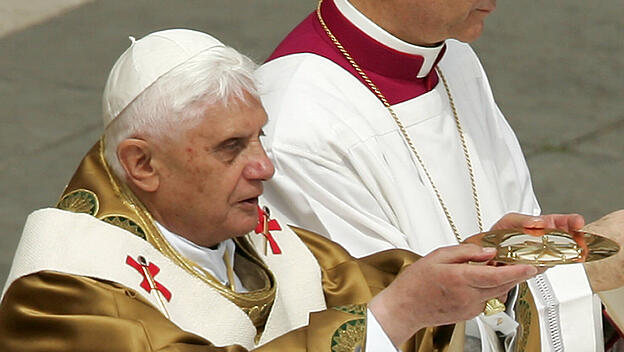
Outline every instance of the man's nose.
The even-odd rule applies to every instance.
[[[244,175],[247,179],[254,180],[269,180],[273,175],[275,171],[273,164],[262,147],[260,146],[250,159],[244,170]]]

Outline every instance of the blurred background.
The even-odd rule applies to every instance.
[[[81,158],[101,134],[100,109],[101,92],[112,63],[129,45],[129,34],[138,38],[158,29],[183,27],[206,31],[261,63],[287,32],[317,6],[314,0],[0,0],[0,229],[0,285],[4,284],[26,216],[35,209],[54,205]],[[473,45],[484,65],[500,107],[517,133],[531,169],[535,191],[545,212],[579,212],[591,221],[615,209],[624,208],[624,4],[620,0],[553,0],[549,1],[499,1],[497,11],[488,18],[483,36]]]

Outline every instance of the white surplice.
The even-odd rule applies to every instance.
[[[387,110],[369,88],[341,66],[327,58],[312,52],[299,52],[273,58],[262,66],[258,73],[263,94],[262,99],[269,116],[264,145],[276,167],[276,174],[266,188],[265,196],[269,202],[299,226],[322,234],[341,244],[357,257],[394,247],[405,248],[424,255],[437,248],[458,243],[429,181]],[[470,46],[454,40],[446,40],[446,50],[438,66],[445,76],[462,125],[474,173],[484,228],[487,229],[508,212],[539,214],[540,210],[531,185],[530,175],[516,136],[495,103],[485,72]],[[440,81],[431,91],[392,106],[404,125],[442,197],[463,239],[479,231],[468,169],[447,94]],[[538,302],[543,350],[558,350],[559,344],[567,351],[593,351],[602,349],[601,326],[596,304],[582,265],[571,265],[564,268],[555,268],[540,276],[539,285],[531,280],[530,287]],[[437,54],[431,55],[431,48],[423,48],[400,41],[367,19],[344,0],[335,0],[336,6],[352,24],[382,45],[400,52],[424,56],[423,70],[432,67]],[[498,349],[483,342],[483,350]],[[427,72],[418,72],[419,78]]]

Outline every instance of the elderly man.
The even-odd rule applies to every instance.
[[[62,195],[56,209],[42,209],[29,215],[0,305],[0,351],[286,351],[395,351],[395,345],[412,350],[463,350],[463,330],[449,325],[472,317],[482,310],[487,298],[505,296],[509,289],[537,273],[532,266],[494,267],[467,263],[489,261],[495,253],[472,245],[459,245],[439,250],[421,259],[411,252],[394,250],[357,260],[329,240],[297,228],[295,234],[257,201],[274,170],[259,141],[267,117],[260,103],[253,78],[253,63],[207,34],[179,29],[153,33],[133,43],[114,65],[105,88],[103,100],[104,136],[87,154]],[[536,340],[528,308],[523,311],[527,336]],[[445,279],[446,285],[422,285],[423,279],[433,276]],[[527,291],[518,298],[529,307],[533,304]],[[518,220],[507,217],[507,222],[517,224]]]
[[[258,72],[266,94],[261,97],[270,117],[265,144],[269,156],[276,164],[276,176],[267,184],[266,199],[296,224],[322,234],[343,245],[352,255],[359,257],[390,248],[406,248],[424,256],[437,248],[461,242],[471,235],[489,228],[505,214],[512,212],[537,215],[540,209],[532,189],[529,172],[516,137],[496,105],[485,74],[475,54],[467,43],[481,35],[485,17],[495,9],[495,0],[321,0],[317,9],[288,35]],[[556,267],[528,284],[539,301],[542,349],[590,351],[602,344],[601,319],[584,319],[601,311],[591,293],[623,285],[621,270],[590,270],[589,282],[582,265]],[[468,336],[481,337],[480,348],[484,351],[503,349],[486,336],[512,336],[481,318],[469,325]],[[617,277],[609,286],[596,284]],[[583,226],[580,219],[574,221],[574,227]]]

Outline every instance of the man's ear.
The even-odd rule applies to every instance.
[[[130,138],[122,141],[117,148],[117,154],[120,162],[126,173],[127,181],[141,190],[145,192],[155,192],[159,186],[159,174],[152,164],[153,150],[147,142],[140,139]]]

